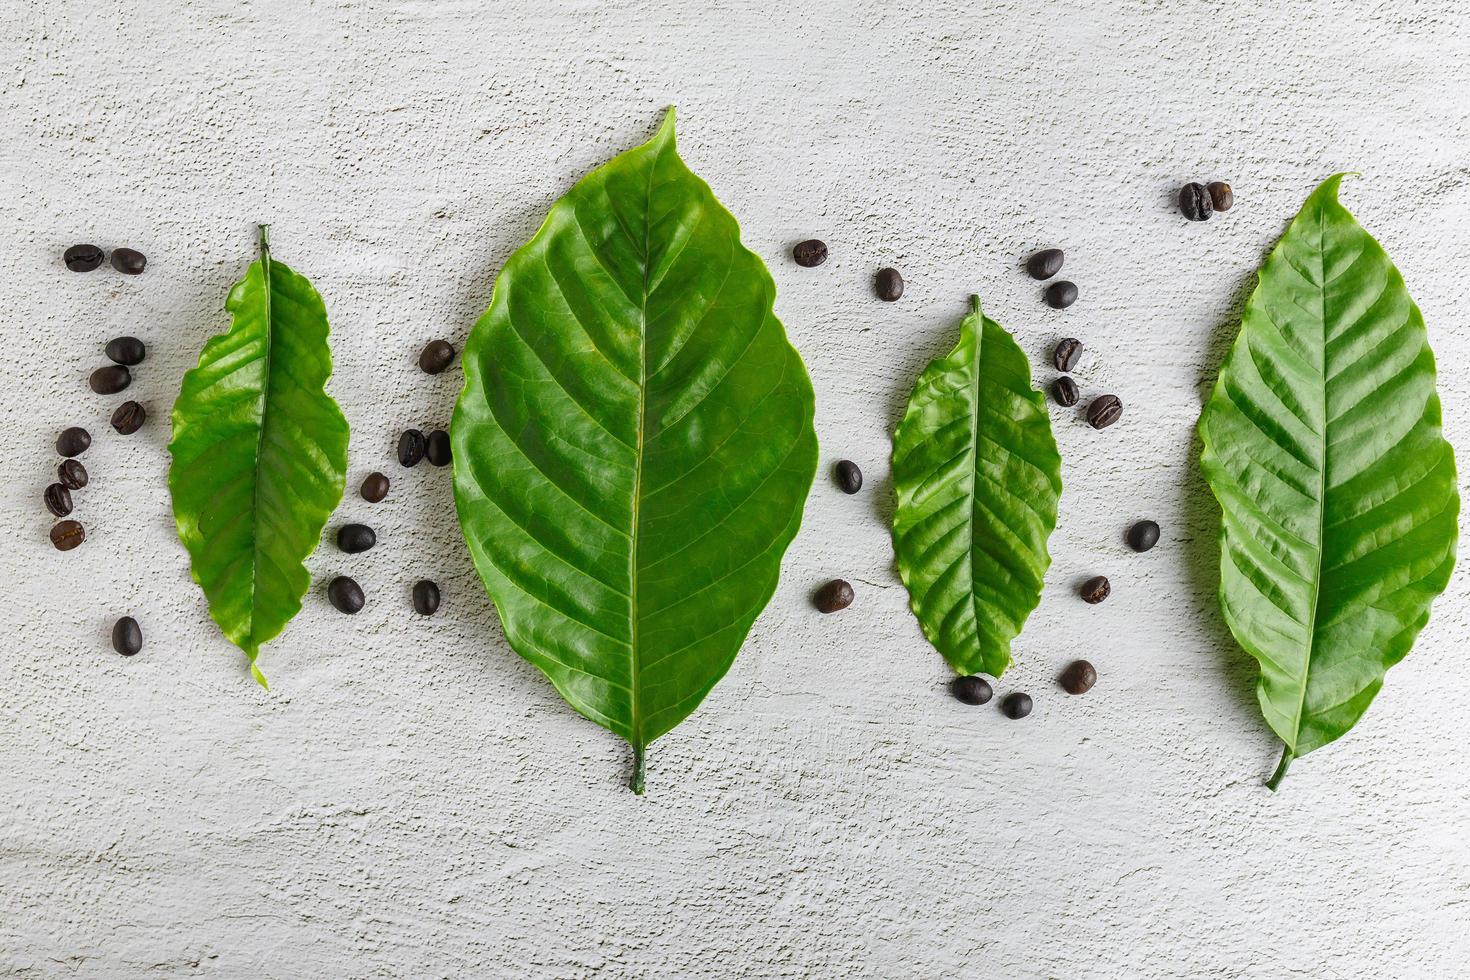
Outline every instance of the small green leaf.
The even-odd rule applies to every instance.
[[[899,573],[910,594],[910,604],[927,638],[958,673],[1001,675],[1010,662],[1010,645],[1039,601],[1044,575],[1050,563],[1046,542],[1054,527],[1061,488],[1060,461],[1043,396],[1032,388],[1028,359],[1002,326],[983,315],[976,296],[970,314],[961,321],[959,342],[950,354],[931,363],[919,377],[895,436],[892,466],[898,505],[893,525]]]

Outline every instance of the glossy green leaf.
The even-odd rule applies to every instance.
[[[1355,725],[1381,686],[1387,669],[1404,658],[1428,618],[1431,601],[1446,587],[1454,560],[1459,505],[1452,449],[1442,436],[1434,364],[1421,314],[1384,250],[1337,201],[1341,174],[1324,182],[1309,198],[1263,266],[1239,332],[1200,420],[1203,472],[1222,508],[1220,599],[1226,621],[1240,645],[1261,664],[1258,696],[1265,718],[1285,745],[1273,789],[1291,760],[1335,740]]]
[[[734,219],[677,156],[672,109],[655,138],[587,175],[555,204],[538,233],[508,260],[463,353],[465,383],[452,422],[456,502],[466,541],[513,649],[543,671],[574,709],[629,741],[634,750],[633,788],[641,793],[645,747],[692,712],[728,668],[776,585],[781,557],[796,532],[815,468],[814,399],[804,366],[773,312],[774,285],[761,260],[742,246]]]
[[[1044,574],[1050,563],[1046,542],[1055,525],[1061,486],[1060,461],[1043,396],[1032,388],[1027,357],[1004,328],[983,314],[976,296],[971,313],[961,321],[959,341],[951,353],[932,362],[919,377],[894,439],[892,469],[898,504],[893,526],[899,573],[910,594],[910,604],[927,638],[958,673],[1000,675],[1010,663],[1010,646],[1040,598]]]
[[[263,227],[260,255],[225,301],[233,326],[206,342],[197,367],[186,373],[173,412],[169,484],[179,534],[190,555],[193,577],[205,591],[211,614],[229,640],[248,654],[253,675],[264,686],[264,677],[255,663],[261,645],[278,635],[299,609],[310,580],[303,562],[318,544],[323,525],[343,496],[349,427],[337,405],[323,390],[331,369],[326,313],[320,297],[307,280],[272,258]]]

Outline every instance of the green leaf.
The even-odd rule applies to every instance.
[[[1262,268],[1237,338],[1201,416],[1202,470],[1222,508],[1220,600],[1226,621],[1240,645],[1261,664],[1258,697],[1267,722],[1284,743],[1282,762],[1270,784],[1274,789],[1291,761],[1340,737],[1358,721],[1381,686],[1387,669],[1402,659],[1427,621],[1431,602],[1446,587],[1454,560],[1459,502],[1452,449],[1442,436],[1434,363],[1420,312],[1385,252],[1336,200],[1342,174],[1327,179],[1308,199]]]
[[[672,109],[655,138],[587,175],[554,205],[536,236],[509,258],[463,353],[465,382],[451,426],[457,508],[469,549],[514,650],[542,670],[575,710],[629,741],[634,749],[633,789],[642,792],[644,748],[691,713],[727,669],[775,588],[782,554],[796,532],[815,468],[814,395],[803,364],[773,312],[774,285],[761,260],[741,245],[736,222],[677,155]]]
[[[323,390],[331,369],[326,309],[310,283],[271,257],[265,227],[261,228],[261,254],[225,301],[233,326],[206,343],[197,367],[186,373],[173,412],[169,484],[179,534],[191,557],[193,579],[203,587],[213,617],[228,639],[248,654],[253,676],[264,686],[265,680],[255,663],[261,645],[278,635],[299,609],[310,580],[302,561],[316,548],[324,524],[343,495],[349,426],[335,402]]]
[[[973,297],[971,313],[960,322],[960,339],[951,353],[932,362],[919,377],[894,439],[892,469],[898,504],[893,526],[899,573],[910,594],[910,604],[927,638],[958,673],[1000,675],[1010,663],[1010,646],[1040,598],[1044,574],[1050,563],[1046,542],[1055,525],[1061,488],[1060,461],[1043,396],[1032,388],[1029,365],[1024,353],[1002,326],[982,314],[978,297]]]

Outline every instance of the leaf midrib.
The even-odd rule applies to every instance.
[[[266,431],[270,414],[269,410],[274,373],[274,323],[272,298],[273,286],[272,265],[266,228],[261,228],[261,259],[265,321],[265,351],[263,357],[265,377],[260,400],[259,422],[254,459],[254,483],[252,493],[251,517],[252,529],[252,561],[249,604],[250,616],[250,640],[248,654],[253,661],[258,652],[256,638],[256,606],[262,554],[259,528],[261,473],[261,459],[266,440]]]
[[[980,635],[981,607],[975,586],[979,579],[975,541],[976,510],[980,505],[977,491],[978,469],[978,447],[980,440],[980,370],[983,345],[984,319],[978,296],[972,296],[970,318],[974,324],[974,353],[972,358],[970,384],[971,438],[967,471],[970,500],[966,528],[970,573],[969,598],[977,641]],[[983,650],[981,668],[988,666],[983,663],[984,655]]]
[[[631,505],[629,569],[630,636],[630,725],[635,756],[635,782],[638,778],[640,758],[645,746],[642,723],[641,666],[638,602],[638,564],[647,399],[646,388],[648,380],[647,345],[647,314],[649,298],[651,265],[650,258],[652,195],[655,169],[664,149],[660,144],[648,169],[644,214],[645,218],[642,263],[643,280],[639,320],[639,368],[635,465]]]

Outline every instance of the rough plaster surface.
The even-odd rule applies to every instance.
[[[1470,453],[1465,270],[1470,264],[1469,8],[1452,0],[1203,3],[908,0],[842,4],[372,0],[147,3],[0,0],[0,301],[6,477],[0,490],[0,975],[19,977],[1302,977],[1454,977],[1470,956],[1465,575],[1462,567],[1417,645],[1352,735],[1298,763],[1278,796],[1261,788],[1277,751],[1253,704],[1253,672],[1215,610],[1216,512],[1197,475],[1194,424],[1259,259],[1318,179],[1357,168],[1344,199],[1398,262],[1431,327],[1450,438]],[[824,463],[777,594],[729,675],[689,722],[654,747],[646,799],[625,792],[626,747],[567,708],[540,675],[509,651],[457,534],[447,471],[389,465],[398,429],[446,424],[460,376],[423,377],[413,361],[427,338],[463,339],[488,301],[496,269],[577,176],[652,132],[664,105],[677,102],[683,153],[734,212],[779,283],[778,309],[814,375]],[[380,466],[395,478],[390,499],[373,507],[350,493],[335,519],[376,525],[380,546],[352,558],[325,547],[309,561],[317,580],[351,571],[371,596],[362,615],[345,620],[315,591],[262,661],[274,688],[263,694],[211,623],[173,531],[165,487],[167,414],[181,375],[213,332],[265,219],[280,257],[314,279],[332,313],[336,396],[353,426],[349,487]],[[1021,724],[946,697],[947,668],[921,638],[891,564],[888,436],[921,365],[950,346],[972,290],[1043,368],[1052,343],[1071,334],[1089,345],[1084,391],[1116,390],[1128,406],[1122,423],[1101,434],[1057,410],[1066,488],[1047,589],[1000,690],[1029,689],[1037,711]],[[41,500],[56,430],[77,422],[97,433],[77,511],[91,535],[79,552],[54,553]],[[152,413],[143,433],[121,439],[105,426],[113,403],[85,388],[106,339],[124,332],[151,345],[132,392]],[[77,240],[142,248],[152,260],[143,278],[65,272],[58,254]],[[1071,311],[1049,312],[1018,266],[1030,250],[1056,244],[1082,297]],[[1170,203],[1179,183],[1232,179],[1239,206],[1204,226],[1184,223]],[[833,574],[853,580],[859,600],[840,616],[815,615],[806,596]],[[1089,697],[1067,698],[1052,678],[1077,653],[1092,657],[1103,678]],[[110,653],[106,629],[123,612],[140,619],[148,645],[133,661]],[[440,580],[447,602],[432,621],[411,615],[407,591],[420,575]],[[797,269],[785,251],[810,234],[827,239],[834,257],[818,271]],[[1128,554],[1121,532],[1142,515],[1165,527],[1155,553]],[[824,473],[839,456],[862,461],[869,485],[846,498]],[[909,281],[898,305],[871,298],[871,272],[891,262]],[[1097,609],[1075,598],[1076,582],[1104,571],[1115,594]]]

